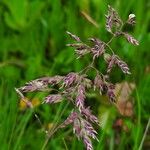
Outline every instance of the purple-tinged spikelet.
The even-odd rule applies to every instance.
[[[47,96],[44,101],[44,103],[51,103],[49,104],[53,103],[57,103],[61,101],[62,101],[63,98],[62,97],[60,94],[52,94],[48,96]]]
[[[18,88],[20,91],[24,93],[29,92],[39,91],[42,90],[47,87],[47,84],[44,84],[42,81],[34,80],[32,81],[31,81],[25,84],[25,86]]]
[[[97,57],[101,56],[103,53],[104,55],[105,49],[104,50],[105,46],[104,42],[103,42],[98,39],[94,38],[90,38],[89,40],[93,42],[94,46],[94,47],[91,48],[91,51],[93,55],[93,59],[95,59]]]
[[[81,115],[82,113],[88,121],[89,119],[91,122],[99,124],[98,118],[94,115],[92,113],[89,107],[82,109]]]
[[[79,115],[78,117],[80,118],[75,119],[74,122],[73,128],[74,132],[78,138],[78,139],[82,139],[85,146],[87,150],[92,150],[93,148],[92,143],[90,138],[92,138],[98,140],[96,136],[97,133],[90,123],[84,119]]]
[[[108,63],[107,72],[108,73],[110,73],[114,65],[117,64],[118,66],[119,67],[120,67],[123,73],[127,74],[131,74],[129,70],[130,70],[127,64],[119,58],[120,57],[116,55],[112,55]]]
[[[112,31],[113,27],[117,28],[121,26],[122,25],[122,21],[119,16],[116,10],[110,6],[108,4],[108,14],[106,16],[106,30],[111,33],[112,33]]]
[[[83,120],[82,119],[82,123],[81,121],[83,128],[84,126],[85,134],[86,135],[87,135],[92,138],[98,140],[96,136],[97,133],[91,124],[92,123],[87,122],[89,121]]]
[[[67,44],[67,46],[72,47],[76,48],[75,49],[75,52],[77,55],[78,56],[77,59],[89,53],[90,53],[90,47],[87,45],[83,43],[75,43],[73,44]]]
[[[116,62],[116,56],[114,55],[112,55],[109,60],[107,69],[107,73],[110,73],[112,69]]]
[[[74,82],[75,84],[75,82],[77,78],[77,74],[72,72],[70,73],[66,76],[65,75],[63,82],[64,80],[64,87],[70,87]]]
[[[102,93],[103,92],[105,88],[105,84],[102,78],[99,74],[97,74],[94,80],[94,90],[97,88],[99,91],[101,95]]]
[[[85,76],[87,75],[81,77],[82,81],[82,85],[87,89],[90,89],[92,86],[92,81]]]
[[[128,67],[127,63],[126,63],[123,61],[117,56],[116,57],[116,63],[121,69],[123,73],[127,74],[131,74],[130,71],[129,67]]]
[[[80,139],[81,137],[81,123],[79,119],[80,118],[76,118],[73,123],[73,133],[76,134],[77,138]]]
[[[116,102],[116,98],[114,92],[115,86],[112,84],[108,84],[107,88],[108,86],[107,94],[109,98],[110,101],[112,102]]]
[[[18,88],[20,91],[24,93],[29,92],[40,91],[44,91],[47,87],[49,85],[54,85],[59,83],[63,78],[62,76],[56,76],[52,77],[45,77],[34,80],[31,81],[25,84],[25,86]]]
[[[86,146],[86,150],[93,150],[93,148],[91,140],[88,136],[85,136],[83,139],[84,145]]]
[[[67,125],[72,124],[75,120],[75,118],[76,120],[78,116],[77,112],[71,112],[71,113],[64,122],[61,127],[62,128],[66,127]]]
[[[44,77],[37,79],[36,80],[41,82],[45,84],[54,85],[58,84],[62,81],[63,77],[58,75],[51,77]]]
[[[78,88],[78,92],[77,90],[78,93],[76,99],[76,103],[75,101],[77,108],[78,106],[80,113],[84,107],[85,95],[85,87],[83,85],[79,85]]]
[[[139,45],[138,39],[137,41],[134,37],[127,33],[124,33],[124,35],[128,42],[134,45]]]

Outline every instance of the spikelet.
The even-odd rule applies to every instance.
[[[128,42],[134,45],[139,45],[138,39],[137,41],[134,37],[127,33],[124,33],[124,37],[126,38]]]
[[[114,26],[116,30],[120,27],[121,27],[122,23],[122,21],[119,16],[116,10],[110,6],[108,4],[108,14],[106,16],[106,30],[111,33],[114,32],[112,30]]]
[[[71,38],[78,42],[81,42],[80,38],[77,36],[68,31],[65,32],[69,35],[70,35]]]

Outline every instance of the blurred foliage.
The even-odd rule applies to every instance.
[[[131,45],[121,38],[113,41],[112,46],[115,52],[129,64],[132,74],[126,78],[117,68],[111,76],[113,82],[117,81],[121,82],[125,80],[130,81],[135,83],[136,89],[132,96],[134,107],[134,114],[132,118],[122,116],[113,105],[106,103],[107,99],[98,96],[89,95],[89,103],[97,114],[102,122],[102,128],[99,129],[99,143],[95,142],[94,146],[96,150],[109,149],[138,149],[141,142],[148,119],[150,115],[150,94],[149,90],[150,84],[150,55],[149,51],[150,35],[150,1],[144,0],[128,0],[124,1],[118,0],[114,1],[108,0],[104,1],[100,0],[57,0],[53,1],[49,0],[1,0],[0,3],[0,85],[0,141],[2,150],[9,149],[21,150],[28,149],[41,149],[45,141],[45,135],[33,114],[32,110],[19,111],[19,100],[15,92],[14,87],[18,87],[28,81],[39,77],[48,75],[51,76],[57,74],[63,75],[71,71],[78,71],[89,63],[89,58],[84,58],[80,60],[76,60],[73,49],[66,47],[66,43],[70,42],[66,34],[66,30],[70,31],[80,36],[83,40],[92,36],[97,37],[108,42],[111,36],[105,29],[105,15],[107,11],[107,4],[112,5],[119,13],[121,17],[125,20],[130,13],[135,13],[137,20],[137,24],[134,29],[127,27],[127,30],[133,32],[135,37],[141,42],[137,48]],[[59,130],[48,143],[47,148],[56,150],[65,149],[66,145],[70,150],[83,149],[82,143],[77,140],[73,135],[70,129]],[[35,112],[40,116],[43,125],[47,125],[51,123],[55,123],[59,117],[59,122],[63,121],[69,112],[70,106],[61,119],[59,113],[66,103],[65,102],[57,106],[51,106],[41,105],[35,108]],[[120,117],[129,131],[121,129],[123,125],[117,129],[112,128],[113,124]],[[93,25],[85,18],[81,12],[85,12],[99,25],[99,29]],[[150,149],[150,142],[149,144],[150,135],[147,135],[143,145],[144,149]],[[42,101],[43,94],[39,93],[32,95],[32,98],[38,99]],[[97,64],[101,70],[104,68],[98,60]]]

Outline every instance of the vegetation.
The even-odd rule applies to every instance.
[[[93,141],[93,147],[98,150],[107,149],[149,149],[150,145],[149,141],[150,137],[148,130],[149,124],[148,122],[150,114],[149,108],[150,104],[149,96],[150,96],[149,88],[150,84],[150,65],[149,63],[150,57],[148,45],[150,41],[150,23],[149,2],[141,0],[119,1],[112,1],[107,0],[104,2],[96,0],[91,1],[87,0],[73,1],[56,0],[52,2],[49,0],[24,0],[20,1],[16,0],[2,0],[0,4],[0,83],[1,81],[0,92],[0,137],[1,149],[34,149],[72,149],[84,149],[83,144],[73,135],[71,125],[64,129],[59,129],[53,134],[55,127],[66,119],[72,109],[65,101],[61,103],[50,105],[44,104],[40,105],[47,93],[40,92],[27,94],[25,98],[19,99],[15,91],[14,87],[19,87],[28,81],[45,76],[53,76],[58,74],[62,76],[72,72],[78,72],[88,65],[90,57],[86,57],[82,58],[82,63],[77,59],[73,49],[65,45],[71,41],[66,34],[66,30],[71,31],[83,39],[86,39],[92,36],[100,39],[103,41],[109,41],[111,34],[105,31],[105,19],[102,15],[107,14],[108,3],[117,10],[123,20],[126,20],[130,14],[135,13],[137,24],[133,27],[128,25],[124,26],[124,31],[129,31],[139,40],[139,46],[133,46],[125,41],[122,37],[112,41],[111,46],[115,52],[119,55],[121,59],[126,61],[130,69],[131,75],[125,77],[119,69],[113,68],[111,75],[111,81],[114,83],[118,82],[115,92],[117,96],[117,102],[114,107],[106,97],[93,93],[88,94],[87,104],[90,105],[93,112],[98,118],[100,122],[100,127],[94,126],[98,132],[97,138],[99,142]],[[97,60],[95,64],[103,73],[106,67],[105,63],[101,63],[101,60]],[[50,130],[52,134],[50,139],[47,138],[44,129]],[[31,101],[33,107],[31,110],[25,102]],[[95,77],[91,71],[90,78]]]

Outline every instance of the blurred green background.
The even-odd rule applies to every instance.
[[[112,81],[121,83],[124,81],[134,83],[136,87],[132,94],[133,110],[133,114],[130,118],[120,114],[116,109],[114,105],[109,104],[105,104],[105,98],[97,96],[89,95],[89,104],[93,108],[93,113],[97,115],[102,123],[101,129],[97,126],[99,143],[94,141],[93,144],[96,150],[110,149],[111,150],[150,149],[150,132],[147,133],[143,143],[142,139],[150,116],[150,50],[149,46],[150,42],[150,1],[146,0],[104,0],[46,0],[0,0],[0,145],[0,150],[22,150],[26,149],[33,150],[41,150],[45,142],[45,134],[42,130],[37,120],[35,119],[33,111],[29,109],[22,110],[22,106],[14,88],[24,85],[25,82],[44,76],[63,75],[73,71],[79,71],[90,62],[86,59],[76,60],[73,49],[65,46],[71,41],[66,34],[67,30],[78,35],[84,40],[90,37],[97,37],[108,42],[111,36],[105,29],[105,14],[107,14],[107,5],[109,4],[117,10],[123,20],[127,19],[129,14],[132,13],[136,14],[137,24],[134,29],[128,27],[128,31],[132,33],[135,38],[139,40],[140,45],[135,47],[124,40],[120,38],[113,41],[111,46],[120,57],[128,63],[132,73],[130,76],[125,77],[122,72],[117,69],[112,74]],[[71,126],[66,129],[61,129],[53,135],[45,149],[54,150],[77,150],[84,149],[83,145],[72,133]],[[56,121],[61,122],[65,119],[71,110],[70,104],[61,118],[58,116],[66,104],[65,100],[63,103],[52,105],[39,105],[33,109],[40,117],[43,126],[50,128]],[[34,99],[34,103],[39,103],[46,94],[40,93],[34,93],[29,97]],[[91,24],[80,12],[84,12],[93,18],[97,22],[98,27]],[[124,124],[118,125],[117,129],[113,127],[114,123],[118,118],[123,120]],[[124,131],[123,126],[128,129]]]

